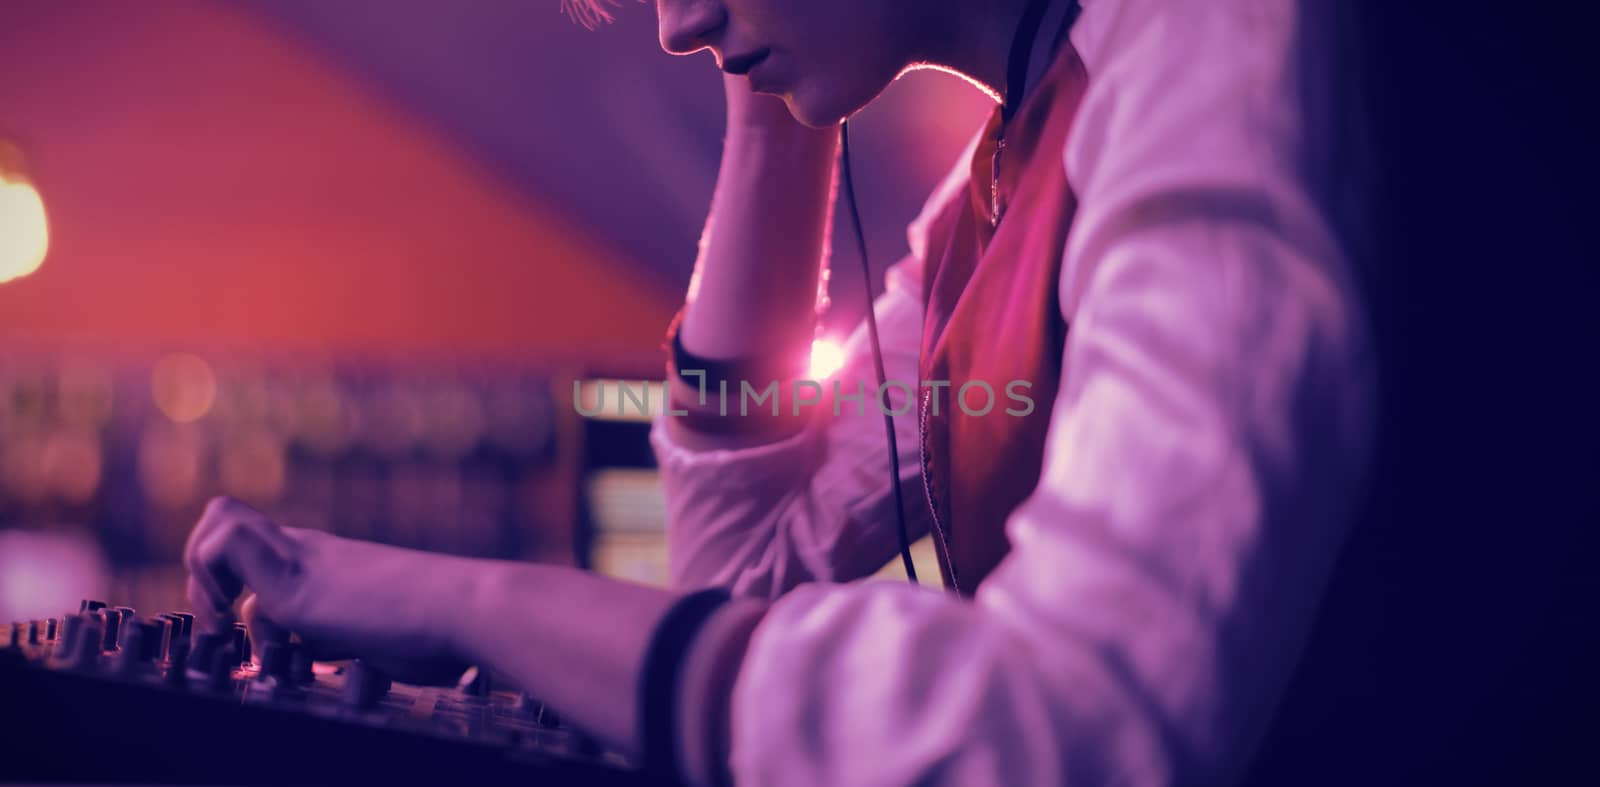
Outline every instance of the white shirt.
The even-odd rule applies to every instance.
[[[1320,100],[1314,3],[1285,0],[1090,0],[1069,36],[1088,68],[1089,84],[1061,160],[1080,205],[1064,253],[1058,293],[1069,331],[1038,486],[1005,522],[1011,551],[968,601],[932,588],[863,578],[895,556],[897,545],[885,434],[877,411],[820,412],[805,431],[779,443],[747,449],[696,451],[672,442],[658,415],[651,434],[667,497],[671,580],[682,589],[716,584],[775,601],[751,638],[732,698],[732,770],[741,784],[1214,784],[1239,776],[1282,691],[1365,482],[1372,422],[1372,361],[1352,264],[1333,228],[1317,169]],[[908,229],[911,254],[891,267],[876,309],[889,378],[916,383],[925,223],[966,185],[965,156]],[[895,425],[913,539],[927,529],[914,410]],[[850,338],[840,379],[876,388],[864,326]]]

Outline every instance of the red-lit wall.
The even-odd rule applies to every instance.
[[[648,349],[656,344],[682,294],[643,278],[599,238],[586,236],[558,212],[511,189],[333,67],[249,13],[224,2],[165,0],[146,2],[28,3],[7,11],[0,27],[0,133],[21,145],[51,217],[51,252],[38,273],[0,286],[0,339],[9,344],[124,350],[184,346],[537,355]]]

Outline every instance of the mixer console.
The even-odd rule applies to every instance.
[[[622,756],[602,749],[533,697],[493,687],[490,675],[470,669],[456,687],[423,687],[397,683],[364,661],[313,662],[297,643],[266,643],[256,648],[241,623],[229,632],[198,632],[193,615],[177,612],[142,617],[134,609],[85,600],[76,613],[0,627],[0,781],[241,784],[324,783],[456,783],[485,780],[531,783],[636,784],[643,781]]]

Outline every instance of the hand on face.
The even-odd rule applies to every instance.
[[[816,129],[798,121],[783,98],[753,91],[748,80],[743,76],[724,74],[723,81],[727,107],[727,123],[730,131],[736,129],[773,134],[796,135],[817,135],[824,132],[833,133],[835,128]]]

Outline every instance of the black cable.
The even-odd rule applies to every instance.
[[[866,320],[877,375],[880,411],[883,415],[888,439],[891,468],[891,485],[895,500],[900,551],[905,571],[910,582],[917,583],[917,575],[912,561],[901,484],[897,442],[891,407],[886,406],[887,396],[887,379],[877,324],[873,307],[871,274],[863,231],[853,187],[848,140],[848,120],[841,124],[841,146],[843,178],[861,261],[867,298]]]
[[[1014,36],[1008,56],[1006,91],[1001,108],[1003,126],[1009,122],[1020,105],[1033,47],[1034,39],[1045,12],[1049,4],[1048,0],[1031,0],[1025,11]]]
[[[911,555],[900,476],[897,441],[890,407],[884,406],[887,399],[886,373],[875,315],[872,305],[872,282],[867,250],[853,186],[848,139],[848,118],[841,125],[841,149],[843,178],[861,261],[868,304],[866,318],[880,392],[879,405],[883,413],[889,446],[891,469],[891,486],[895,497],[898,535],[902,560],[909,581],[916,583],[917,578]],[[1008,60],[1007,100],[1002,107],[1002,121],[1008,120],[1020,102],[1034,36],[1049,3],[1044,0],[1031,0],[1012,42]],[[1074,2],[1069,7],[1054,40],[1057,45],[1079,15],[1080,3]]]

